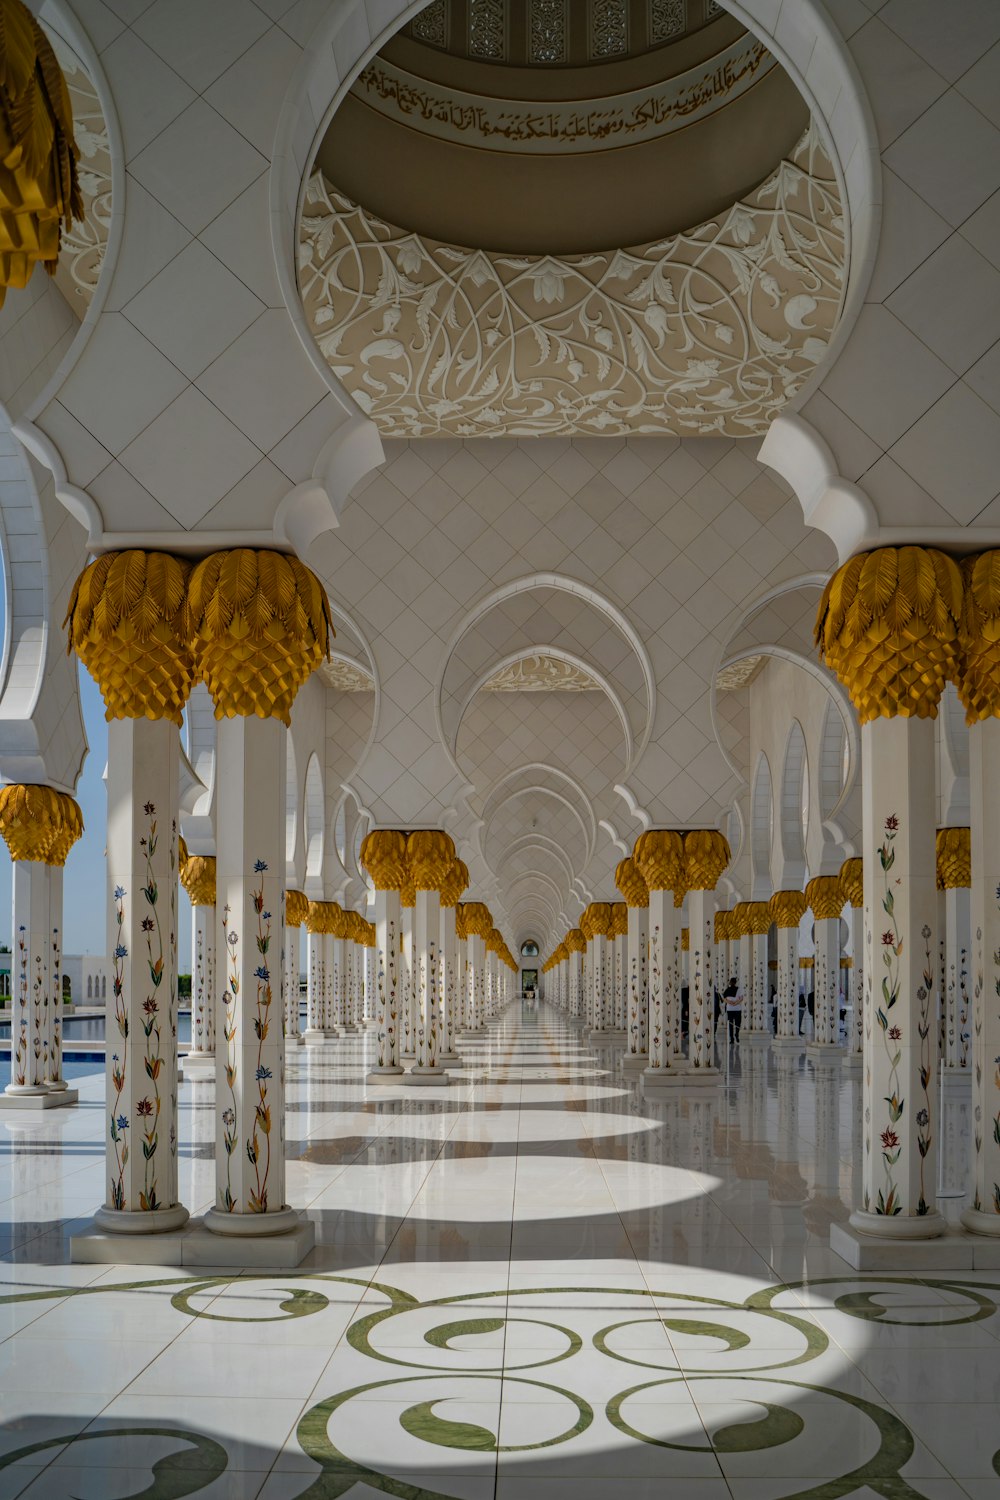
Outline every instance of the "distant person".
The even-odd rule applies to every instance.
[[[729,1039],[730,1043],[739,1043],[743,1006],[743,996],[739,993],[736,981],[734,977],[729,983],[724,993]]]

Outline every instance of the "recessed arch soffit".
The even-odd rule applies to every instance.
[[[498,878],[503,878],[508,869],[517,874],[529,873],[536,868],[538,861],[548,862],[565,885],[568,896],[576,873],[561,846],[545,835],[535,834],[525,836],[507,847],[498,860],[497,871]]]
[[[505,849],[517,839],[540,830],[562,844],[576,871],[585,868],[589,854],[587,831],[583,818],[571,801],[560,793],[546,788],[525,788],[515,791],[499,802],[486,820],[482,840],[483,854],[494,873],[497,861]]]
[[[807,750],[804,732],[798,718],[793,718],[787,739],[782,770],[779,821],[781,854],[786,878],[790,884],[794,883],[792,876],[798,876],[799,885],[805,876],[806,855],[803,798],[808,785]]]
[[[751,603],[729,637],[716,668],[711,693],[712,718],[717,740],[727,761],[745,788],[750,782],[749,747],[749,685],[769,657],[790,661],[822,684],[839,716],[849,745],[850,765],[857,765],[860,749],[856,718],[844,688],[817,657],[813,637],[816,611],[826,580],[822,575],[808,575],[788,580]],[[741,673],[739,669],[752,661],[751,669]],[[726,687],[727,680],[736,682],[736,687]]]
[[[523,791],[535,791],[548,792],[571,804],[586,831],[585,840],[588,860],[592,855],[598,839],[598,825],[594,810],[584,789],[570,774],[559,768],[543,762],[529,762],[504,774],[487,790],[482,803],[482,817],[484,826],[488,823],[494,811],[502,802]]]
[[[387,437],[670,433],[760,436],[821,364],[838,318],[846,279],[846,251],[841,200],[835,172],[813,125],[767,180],[722,215],[691,232],[633,247],[573,255],[505,255],[436,241],[373,217],[316,172],[309,183],[299,230],[299,283],[308,325],[333,373]]]
[[[480,684],[515,661],[548,651],[590,673],[610,690],[627,719],[637,754],[645,743],[655,705],[654,675],[649,657],[639,635],[623,614],[595,589],[576,580],[543,573],[513,582],[484,598],[459,626],[449,643],[438,688],[438,711],[443,737],[454,754],[463,709]]]
[[[319,674],[327,687],[325,717],[325,773],[330,787],[342,785],[361,767],[376,738],[381,691],[373,653],[363,632],[343,606],[331,598],[329,602],[335,633],[331,648],[331,660],[320,667]]]
[[[612,703],[601,693],[478,693],[469,706],[461,723],[457,746],[460,768],[477,785],[488,785],[509,770],[516,769],[533,753],[569,772],[591,800],[598,799],[623,772],[626,757],[621,725]]]

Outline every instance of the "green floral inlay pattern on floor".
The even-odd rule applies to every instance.
[[[21,1289],[0,1297],[0,1307],[135,1299],[137,1318],[144,1299],[157,1292],[184,1318],[223,1325],[260,1323],[263,1343],[245,1347],[267,1367],[267,1341],[276,1326],[330,1315],[342,1294],[363,1299],[336,1347],[350,1363],[351,1380],[306,1405],[295,1426],[294,1448],[311,1463],[281,1494],[316,1500],[334,1500],[359,1483],[400,1500],[451,1500],[446,1475],[459,1458],[458,1474],[491,1480],[501,1455],[531,1455],[531,1476],[544,1475],[547,1456],[559,1454],[551,1471],[562,1478],[586,1473],[599,1427],[604,1448],[626,1455],[638,1445],[661,1454],[663,1477],[681,1480],[693,1462],[709,1465],[703,1472],[731,1478],[740,1457],[799,1450],[802,1458],[781,1465],[789,1475],[806,1471],[825,1432],[836,1430],[844,1461],[839,1471],[804,1489],[775,1477],[769,1480],[774,1500],[834,1500],[863,1490],[896,1500],[926,1495],[919,1479],[902,1475],[917,1450],[916,1435],[896,1411],[854,1388],[844,1359],[844,1379],[831,1378],[829,1363],[838,1346],[810,1314],[820,1308],[876,1330],[915,1328],[928,1321],[970,1327],[998,1315],[1000,1284],[923,1277],[828,1278],[763,1288],[736,1302],[665,1285],[660,1288],[551,1284],[514,1290],[504,1287],[423,1300],[386,1281],[318,1273],[292,1276],[178,1277]],[[26,1482],[61,1453],[72,1463],[91,1445],[114,1440],[128,1445],[130,1471],[144,1471],[148,1482],[120,1500],[176,1500],[206,1489],[227,1472],[231,1458],[218,1436],[164,1423],[121,1422],[108,1418],[19,1445],[7,1429],[0,1474],[24,1464]],[[622,1383],[623,1365],[662,1371],[658,1378]],[[826,1356],[823,1378],[808,1382],[808,1366]],[[250,1312],[225,1310],[232,1297],[255,1304]],[[806,1289],[810,1307],[785,1305]],[[435,1477],[434,1486],[412,1482],[422,1471]],[[326,1378],[335,1385],[336,1357]],[[356,1378],[367,1364],[373,1378]]]

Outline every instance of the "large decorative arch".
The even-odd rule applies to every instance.
[[[761,752],[755,769],[751,795],[751,846],[752,900],[764,900],[770,896],[772,887],[771,876],[771,864],[773,825],[773,786],[770,765],[766,755]]]
[[[801,889],[806,877],[806,830],[804,824],[803,803],[808,784],[808,759],[805,735],[798,719],[793,718],[787,737],[783,761],[778,823],[781,870],[773,875],[775,885],[788,889]]]
[[[795,6],[774,4],[774,0],[727,0],[726,8],[766,44],[796,84],[824,138],[846,208],[849,254],[843,306],[838,330],[805,395],[814,388],[841,349],[861,309],[873,266],[881,208],[881,182],[874,120],[846,43],[821,0],[799,0]],[[296,235],[309,178],[318,148],[330,120],[361,70],[400,27],[423,9],[425,0],[383,0],[376,22],[364,0],[345,0],[321,19],[289,82],[277,129],[270,182],[270,202],[279,286],[297,332],[311,362],[333,392],[344,413],[343,430],[366,426],[328,367],[308,329],[296,282]]]
[[[451,722],[446,724],[446,701],[450,696],[448,686],[449,672],[461,641],[494,610],[518,596],[541,590],[550,590],[571,595],[586,602],[619,634],[629,649],[640,670],[645,699],[642,728],[633,745],[630,766],[635,763],[648,742],[655,714],[656,698],[655,677],[650,657],[639,634],[621,611],[591,586],[561,574],[540,572],[507,583],[487,594],[463,617],[446,644],[434,692],[434,709],[436,730],[456,775],[462,774],[455,755],[455,747],[461,715],[458,711],[467,694],[449,702]],[[580,663],[591,672],[591,663],[585,660]],[[499,652],[492,670],[502,658]]]
[[[302,814],[305,854],[305,876],[307,893],[321,894],[325,837],[324,780],[318,756],[314,752],[306,765]]]

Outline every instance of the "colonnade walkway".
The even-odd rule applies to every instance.
[[[104,1192],[104,1076],[82,1080],[80,1108],[0,1124],[0,1498],[118,1500],[199,1494],[212,1500],[454,1497],[458,1500],[659,1500],[666,1492],[699,1500],[761,1500],[786,1496],[995,1497],[1000,1479],[1000,1273],[859,1276],[829,1251],[829,1224],[851,1211],[862,1146],[861,1079],[849,1070],[747,1043],[719,1050],[722,1086],[649,1099],[611,1051],[596,1050],[559,1010],[514,1002],[483,1036],[469,1043],[448,1088],[366,1083],[375,1044],[371,1033],[288,1054],[288,1196],[316,1221],[317,1247],[294,1273],[68,1265],[68,1243]],[[179,1143],[181,1199],[198,1213],[214,1201],[214,1084],[188,1081],[180,1086]],[[968,1159],[968,1091],[945,1108],[945,1171],[963,1172]]]

